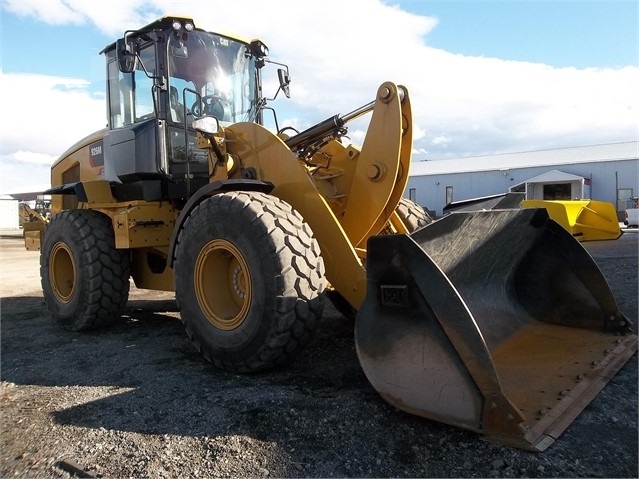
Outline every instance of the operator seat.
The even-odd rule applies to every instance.
[[[185,119],[184,114],[184,107],[179,101],[179,97],[177,88],[171,85],[169,91],[170,107],[170,111],[171,121],[179,123],[183,123]]]

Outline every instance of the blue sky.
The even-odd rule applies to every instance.
[[[615,67],[639,63],[639,1],[594,1],[590,0],[552,1],[454,1],[402,0],[395,3],[408,11],[437,18],[440,24],[428,34],[426,41],[428,45],[454,53],[542,63],[557,67]],[[91,74],[90,63],[77,61],[87,55],[97,56],[100,50],[114,39],[91,24],[79,25],[48,25],[31,17],[16,15],[2,8],[2,65],[4,71],[34,71],[34,60],[42,50],[44,38],[48,52],[63,52],[70,49],[69,54],[45,55],[38,60],[37,71],[46,74],[84,76]],[[11,49],[12,44],[20,44],[20,49]]]
[[[639,2],[635,1],[504,1],[460,1],[438,2],[411,0],[399,2],[406,9],[439,18],[441,23],[427,37],[427,44],[447,51],[472,56],[485,56],[503,59],[542,63],[556,67],[615,67],[639,63],[638,30]]]
[[[639,111],[639,1],[530,1],[324,0],[306,3],[295,0],[173,1],[111,0],[0,0],[2,93],[3,109],[20,112],[0,120],[1,194],[48,186],[48,167],[68,146],[105,123],[103,60],[98,52],[128,29],[137,28],[166,13],[191,14],[200,28],[233,31],[251,38],[260,37],[269,45],[272,58],[291,66],[293,99],[275,102],[282,123],[304,128],[336,113],[346,113],[371,100],[380,82],[391,80],[408,86],[411,95],[414,121],[414,160],[449,158],[513,151],[522,151],[637,139]],[[355,124],[349,133],[354,143],[362,142],[366,124]],[[34,174],[18,180],[14,179],[27,163]],[[33,115],[39,120],[34,132]]]

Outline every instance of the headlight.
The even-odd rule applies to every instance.
[[[253,40],[250,45],[252,55],[258,58],[263,58],[267,56],[269,52],[268,48],[264,43],[259,40]]]

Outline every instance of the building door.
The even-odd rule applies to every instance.
[[[571,191],[571,183],[558,183],[554,184],[543,184],[543,200],[569,200],[572,198]]]
[[[446,191],[446,204],[449,204],[453,202],[453,186],[446,186],[445,193]]]
[[[624,211],[628,208],[633,206],[628,204],[632,202],[633,194],[633,188],[618,188],[617,191],[617,211]]]

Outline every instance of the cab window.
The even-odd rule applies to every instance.
[[[140,58],[136,70],[131,73],[123,73],[119,71],[117,62],[115,58],[115,53],[109,55],[108,69],[109,95],[109,107],[110,127],[114,129],[126,126],[152,118],[156,115],[153,101],[154,89],[153,79],[148,77],[142,67],[143,63],[150,75],[155,75],[155,48],[152,44],[140,51]]]

